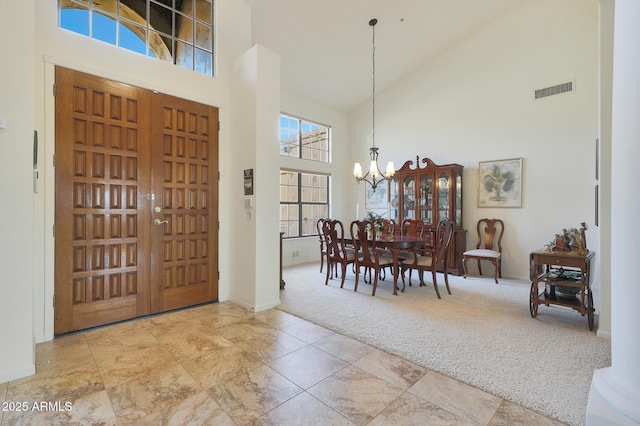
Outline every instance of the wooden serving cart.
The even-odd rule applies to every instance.
[[[532,282],[530,294],[530,313],[532,318],[536,317],[539,305],[544,304],[545,306],[554,305],[569,307],[579,312],[582,316],[587,315],[589,330],[594,330],[594,308],[590,274],[591,262],[596,253],[588,250],[586,254],[577,254],[573,252],[551,252],[541,249],[530,253],[530,278]]]

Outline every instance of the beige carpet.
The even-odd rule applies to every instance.
[[[414,362],[571,425],[585,425],[585,411],[593,370],[611,365],[610,342],[589,331],[586,318],[573,309],[555,306],[540,306],[536,318],[532,319],[529,312],[530,282],[504,279],[497,286],[490,277],[450,277],[451,295],[447,295],[443,281],[439,287],[442,299],[438,300],[430,281],[427,287],[418,288],[414,272],[414,286],[394,297],[390,280],[379,282],[375,298],[371,296],[371,287],[360,280],[358,292],[354,292],[354,275],[349,269],[344,288],[339,289],[340,279],[335,279],[324,285],[325,274],[319,273],[319,263],[285,268],[283,275],[287,287],[281,293],[280,309]]]

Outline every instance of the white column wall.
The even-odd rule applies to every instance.
[[[244,196],[243,177],[243,170],[256,168],[255,140],[257,131],[256,126],[256,102],[257,58],[255,49],[249,49],[235,61],[231,89],[233,96],[230,103],[230,134],[235,149],[231,152],[229,171],[234,174],[227,177],[230,187],[228,202],[224,209],[233,213],[229,217],[229,222],[224,226],[234,230],[233,237],[227,240],[226,244],[231,262],[236,266],[233,271],[229,271],[229,300],[251,310],[255,305],[255,290],[254,285],[256,277],[255,264],[256,224],[254,215],[255,209],[245,209],[245,200],[255,201],[255,196]]]
[[[279,169],[275,166],[279,161],[280,70],[280,56],[260,45],[253,47],[257,49],[258,69],[256,119],[257,134],[255,142],[256,168],[254,187],[257,231],[256,240],[256,267],[257,275],[255,283],[256,301],[254,308],[256,312],[269,309],[280,304],[279,241],[279,205],[280,195],[279,184],[280,180]]]
[[[638,365],[637,355],[640,351],[640,340],[637,335],[640,328],[640,310],[636,307],[640,296],[640,287],[637,283],[637,272],[633,266],[637,260],[635,243],[640,235],[640,223],[637,219],[637,213],[640,209],[640,190],[637,184],[640,180],[640,169],[637,162],[640,157],[640,83],[640,52],[637,42],[640,37],[640,27],[636,24],[640,14],[640,3],[636,0],[616,0],[615,5],[612,113],[612,127],[611,216],[611,299],[613,308],[611,314],[612,366],[595,371],[593,379],[587,409],[587,425],[632,424],[640,423],[640,369]]]
[[[233,231],[228,242],[231,262],[235,266],[229,277],[229,299],[247,309],[260,311],[279,305],[279,249],[275,249],[274,243],[279,243],[279,169],[273,165],[278,164],[279,151],[280,75],[280,61],[278,56],[264,47],[256,45],[247,51],[236,61],[232,87],[233,96],[231,100],[231,137],[234,147],[231,159],[233,175],[229,177],[230,183],[229,205],[220,207],[232,211],[229,226]],[[254,191],[253,195],[245,195],[243,170],[253,169]]]
[[[594,298],[599,298],[600,308],[597,335],[610,339],[611,335],[611,244],[611,183],[611,111],[613,60],[613,42],[614,8],[615,0],[599,0],[599,85],[598,89],[599,123],[599,176],[596,176],[596,183],[599,187],[599,223],[596,231],[600,241],[598,249],[601,255],[596,258],[595,273],[599,275],[593,278],[601,284],[599,294],[594,293]]]
[[[0,4],[0,50],[2,54],[0,61],[0,117],[5,123],[6,128],[0,128],[0,197],[3,201],[3,208],[0,214],[0,383],[35,373],[35,345],[33,336],[34,314],[34,221],[33,209],[34,199],[32,178],[33,168],[34,94],[33,86],[34,72],[34,50],[33,17],[35,6],[34,0],[15,2],[2,0]]]

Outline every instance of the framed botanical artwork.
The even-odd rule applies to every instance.
[[[382,209],[387,210],[388,198],[388,189],[385,181],[384,183],[376,187],[375,192],[370,185],[365,185],[365,208],[368,210],[375,210]]]
[[[522,207],[522,188],[523,158],[509,159],[479,162],[478,174],[478,207],[505,207],[518,208]]]

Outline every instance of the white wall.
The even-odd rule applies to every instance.
[[[33,293],[34,261],[34,218],[33,214],[34,198],[32,190],[34,111],[34,93],[32,85],[34,74],[33,52],[34,44],[33,24],[34,0],[27,0],[19,2],[0,1],[0,50],[2,54],[0,66],[0,117],[6,124],[6,128],[0,128],[0,197],[4,204],[0,219],[0,383],[35,373],[33,329],[34,319]]]
[[[427,63],[376,97],[376,140],[382,164],[392,159],[398,168],[407,160],[427,156],[439,164],[458,163],[465,167],[463,178],[463,224],[467,231],[467,248],[476,244],[475,223],[481,217],[498,217],[505,221],[503,276],[527,279],[529,274],[529,252],[542,247],[564,228],[577,227],[584,221],[588,223],[587,240],[592,249],[597,248],[598,238],[594,221],[594,182],[595,140],[598,136],[598,0],[538,0],[523,2],[466,39],[448,49],[431,62]],[[478,161],[524,157],[523,208],[477,208],[477,173]],[[352,156],[362,160],[370,144],[370,103],[355,111],[351,123],[353,146]],[[563,83],[574,81],[576,91],[534,101],[534,90]],[[363,196],[353,183],[352,194],[357,194],[362,206]],[[385,61],[383,55],[376,55],[379,62]]]

